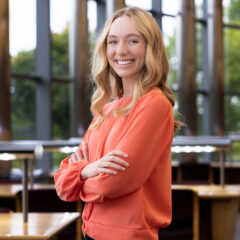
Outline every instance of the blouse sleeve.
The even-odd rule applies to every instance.
[[[80,191],[83,185],[84,181],[81,177],[81,172],[84,167],[88,164],[88,162],[84,160],[76,162],[69,164],[69,159],[72,157],[70,156],[61,161],[60,168],[56,173],[55,172],[54,179],[57,193],[60,198],[65,201],[75,201],[79,199]],[[89,128],[84,136],[84,140],[87,144],[89,138],[90,132]],[[82,150],[82,144],[79,145],[81,152]]]
[[[169,158],[169,154],[173,137],[173,120],[172,107],[166,98],[159,94],[154,96],[150,96],[144,102],[139,100],[130,114],[124,132],[123,137],[115,148],[128,154],[127,160],[129,165],[124,172],[120,172],[116,175],[112,175],[104,173],[92,178],[86,180],[80,192],[81,199],[86,202],[99,202],[104,201],[105,198],[114,198],[123,196],[139,189],[149,177],[156,164],[161,164],[163,168],[161,169],[168,169],[170,159]],[[163,177],[159,173],[159,181],[164,181]]]

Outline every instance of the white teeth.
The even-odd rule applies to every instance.
[[[132,62],[132,60],[117,60],[117,63],[121,65],[126,65]]]

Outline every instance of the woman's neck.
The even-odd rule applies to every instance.
[[[132,96],[133,92],[134,85],[135,81],[127,80],[122,80],[123,86],[123,94],[122,98],[126,98]]]

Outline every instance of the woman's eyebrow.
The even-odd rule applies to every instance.
[[[133,37],[131,36],[136,37],[142,38],[141,37],[141,35],[136,33],[129,33],[131,34],[127,34],[126,37]],[[107,38],[117,38],[119,37],[113,34],[110,35],[109,34]]]
[[[107,38],[116,38],[118,37],[112,34],[110,35],[108,35]]]
[[[139,34],[135,33],[130,33],[132,34],[128,34],[127,37],[136,37],[140,38],[143,37]]]

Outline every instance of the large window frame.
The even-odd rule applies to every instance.
[[[37,32],[41,34],[41,41],[39,38],[37,49],[40,53],[37,57],[36,65],[37,69],[36,74],[25,74],[11,73],[11,78],[17,78],[21,81],[34,81],[37,89],[41,89],[41,93],[36,103],[37,114],[36,121],[38,121],[37,126],[37,138],[46,139],[51,139],[51,98],[51,83],[63,84],[67,84],[70,86],[75,86],[74,78],[76,78],[78,73],[73,71],[70,78],[55,78],[51,76],[50,65],[50,53],[51,49],[49,25],[49,0],[37,1],[38,19],[42,19],[37,22]],[[209,74],[209,69],[211,65],[213,54],[210,56],[208,50],[212,40],[209,29],[211,27],[216,30],[217,27],[219,32],[224,30],[220,29],[221,25],[215,25],[209,21],[209,5],[207,0],[203,0],[203,17],[198,19],[195,15],[194,24],[200,24],[202,29],[202,61],[203,83],[202,87],[197,87],[193,97],[194,101],[197,102],[197,98],[203,99],[202,106],[205,110],[202,116],[202,126],[197,128],[193,126],[190,132],[188,131],[182,132],[182,134],[199,135],[197,134],[208,135],[219,135],[224,134],[224,127],[221,125],[223,121],[221,118],[217,125],[217,131],[211,131],[212,125],[215,119],[211,114],[213,108],[212,101],[216,104],[216,100],[211,100],[212,91],[209,80],[211,77]],[[162,0],[152,0],[152,9],[149,11],[158,23],[161,29],[163,29],[162,20],[164,17],[175,18],[179,17],[162,11]],[[97,5],[97,32],[102,28],[109,5],[107,0],[95,0]],[[84,112],[89,111],[87,108],[83,106],[78,114],[78,117],[71,121],[71,125],[75,121],[74,125],[79,120],[82,124],[79,132],[78,126],[74,128],[71,134],[73,136],[83,135],[89,123],[90,118],[80,119]],[[74,43],[75,48],[84,37],[84,33],[80,33],[83,26],[78,25],[75,31],[79,33],[77,41]],[[232,96],[236,95],[240,97],[240,91],[234,91],[224,90],[224,96]],[[240,26],[235,24],[224,23],[223,28],[240,29]],[[124,5],[122,0],[113,0],[115,9]],[[181,98],[180,90],[180,86],[178,82],[178,89],[175,85],[172,89],[172,91]],[[51,166],[47,162],[43,163],[43,168],[50,170]],[[78,56],[74,60],[72,64],[76,64],[82,56]],[[75,18],[75,22],[82,17],[83,11]],[[192,111],[186,104],[184,111]],[[197,111],[193,115],[193,120],[197,118]],[[82,101],[83,97],[73,101]],[[219,117],[224,118],[221,111]],[[84,14],[85,24],[87,24],[86,17]],[[38,109],[44,109],[44,115],[41,111]],[[82,72],[78,77],[87,73]],[[41,20],[46,18],[46,23]],[[175,42],[180,42],[179,37]],[[46,121],[46,124],[42,124],[42,121]],[[40,100],[42,99],[49,99],[46,101]],[[184,37],[180,40],[184,42]],[[45,102],[45,107],[43,106],[43,102]],[[179,99],[180,105],[182,100]],[[193,81],[197,81],[195,77]],[[73,114],[77,114],[72,110]],[[216,0],[212,0],[211,2],[217,1]],[[213,10],[215,14],[216,9]],[[218,98],[219,93],[216,95]],[[43,114],[45,119],[42,118]],[[76,32],[74,36],[76,37]]]

